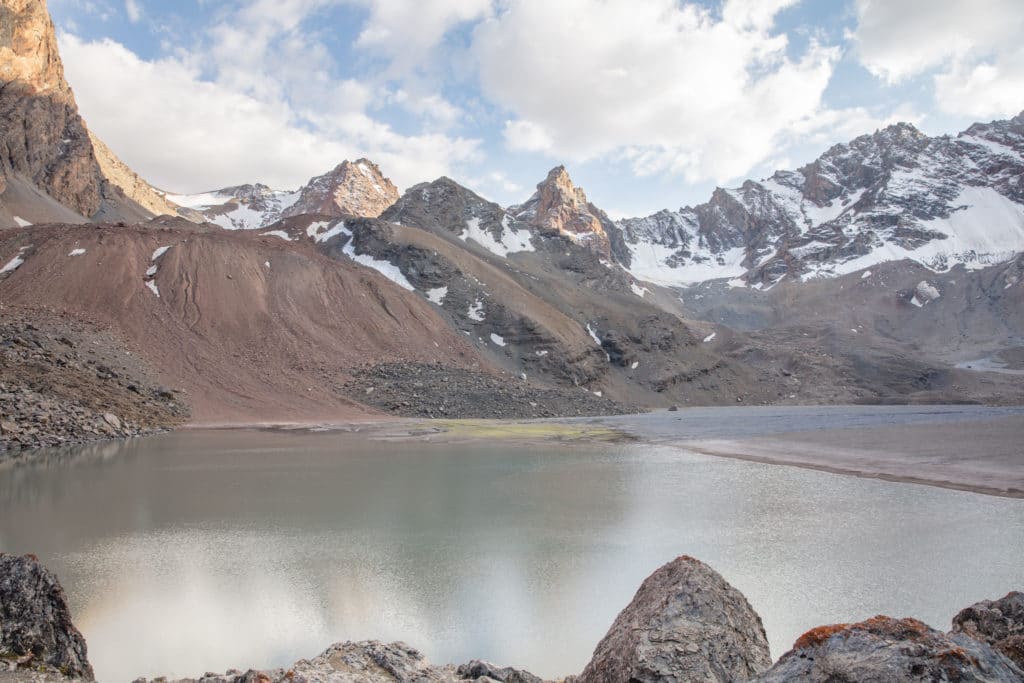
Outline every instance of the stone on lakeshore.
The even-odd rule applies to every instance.
[[[743,595],[708,566],[690,557],[682,556],[661,567],[645,580],[631,602],[618,616],[578,679],[578,683],[678,683],[693,681],[736,681],[749,679],[771,667],[768,643],[761,620]]]
[[[984,600],[961,610],[953,619],[952,632],[961,633],[989,644],[1015,662],[1019,668],[1024,669],[1024,593],[1013,591],[998,600]]]
[[[888,683],[946,681],[953,682],[1018,683],[1024,679],[1024,673],[1014,663],[985,643],[960,633],[944,634],[912,618],[896,619],[885,616],[877,616],[859,623],[823,626],[812,629],[799,638],[794,645],[767,673],[755,679],[759,683],[780,683],[794,681],[813,683],[828,683],[836,681],[856,681],[860,683]]]

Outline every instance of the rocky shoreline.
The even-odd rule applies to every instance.
[[[126,350],[120,340],[92,326],[42,311],[21,311],[4,306],[0,332],[0,460],[26,450],[108,439],[133,437],[160,432],[183,422],[189,415],[188,407],[178,392],[160,385],[151,378],[151,371],[136,357]]]
[[[914,619],[877,616],[859,623],[826,625],[807,631],[773,666],[762,621],[743,595],[708,565],[683,555],[659,568],[645,580],[631,602],[621,611],[581,674],[564,679],[565,683],[680,683],[687,681],[780,683],[786,681],[807,681],[813,683],[931,681],[1012,683],[1024,681],[1024,593],[1012,592],[1001,599],[981,601],[956,614],[950,632],[941,632]],[[84,638],[72,622],[63,590],[55,577],[31,555],[21,557],[0,553],[0,681],[93,681]],[[475,660],[459,665],[431,665],[417,650],[405,644],[370,641],[336,643],[313,659],[303,659],[286,668],[208,673],[176,683],[450,683],[473,681],[480,683],[543,683],[542,679],[526,671]],[[167,678],[156,678],[151,683],[167,683]]]

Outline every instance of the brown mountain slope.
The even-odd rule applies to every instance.
[[[470,368],[484,363],[459,333],[452,331],[421,298],[398,287],[375,272],[350,263],[338,263],[315,252],[311,245],[284,241],[278,237],[200,228],[177,218],[135,227],[50,225],[0,231],[0,259],[7,263],[12,254],[20,254],[21,266],[0,276],[0,303],[48,309],[118,329],[136,352],[158,370],[162,382],[184,390],[198,422],[350,418],[371,412],[343,396],[338,390],[353,368],[367,363],[403,360]],[[154,259],[154,252],[163,247],[170,247]]]

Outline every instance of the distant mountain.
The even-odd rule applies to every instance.
[[[795,171],[780,171],[764,181],[748,180],[736,189],[716,189],[708,203],[619,222],[631,257],[627,265],[635,277],[665,285],[686,285],[722,277],[755,287],[770,287],[785,277],[798,280],[851,273],[883,262],[907,259],[943,273],[959,263],[972,270],[1007,261],[1024,249],[1024,112],[1011,120],[974,125],[956,136],[929,137],[904,122],[832,147],[817,160]]]
[[[192,195],[167,195],[168,199],[181,206],[199,213],[208,221],[228,229],[256,229],[268,226],[284,217],[312,214],[336,217],[345,216],[377,217],[399,198],[398,190],[373,162],[363,158],[355,162],[345,161],[327,173],[310,179],[308,183],[296,191],[274,190],[263,184],[248,184]]]

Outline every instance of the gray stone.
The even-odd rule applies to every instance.
[[[862,623],[822,626],[811,630],[799,638],[791,651],[782,656],[770,671],[755,680],[759,683],[780,683],[792,681],[804,681],[808,683],[830,683],[838,681],[855,681],[859,683],[886,683],[946,681],[953,682],[1018,683],[1024,679],[1024,672],[1008,659],[985,643],[959,633],[944,634],[914,619],[896,619],[885,616],[877,616]]]
[[[952,631],[986,642],[1015,662],[1019,668],[1024,669],[1024,593],[1014,591],[995,601],[989,600],[981,601],[962,610],[953,618]]]
[[[578,683],[637,683],[746,680],[768,669],[771,663],[766,635],[760,618],[742,594],[708,566],[690,557],[682,556],[661,567],[645,580],[630,604],[620,613],[578,679]]]
[[[15,668],[59,673],[69,677],[93,680],[93,671],[88,661],[85,639],[73,624],[64,592],[54,575],[44,568],[33,555],[20,557],[0,552],[0,660]]]

